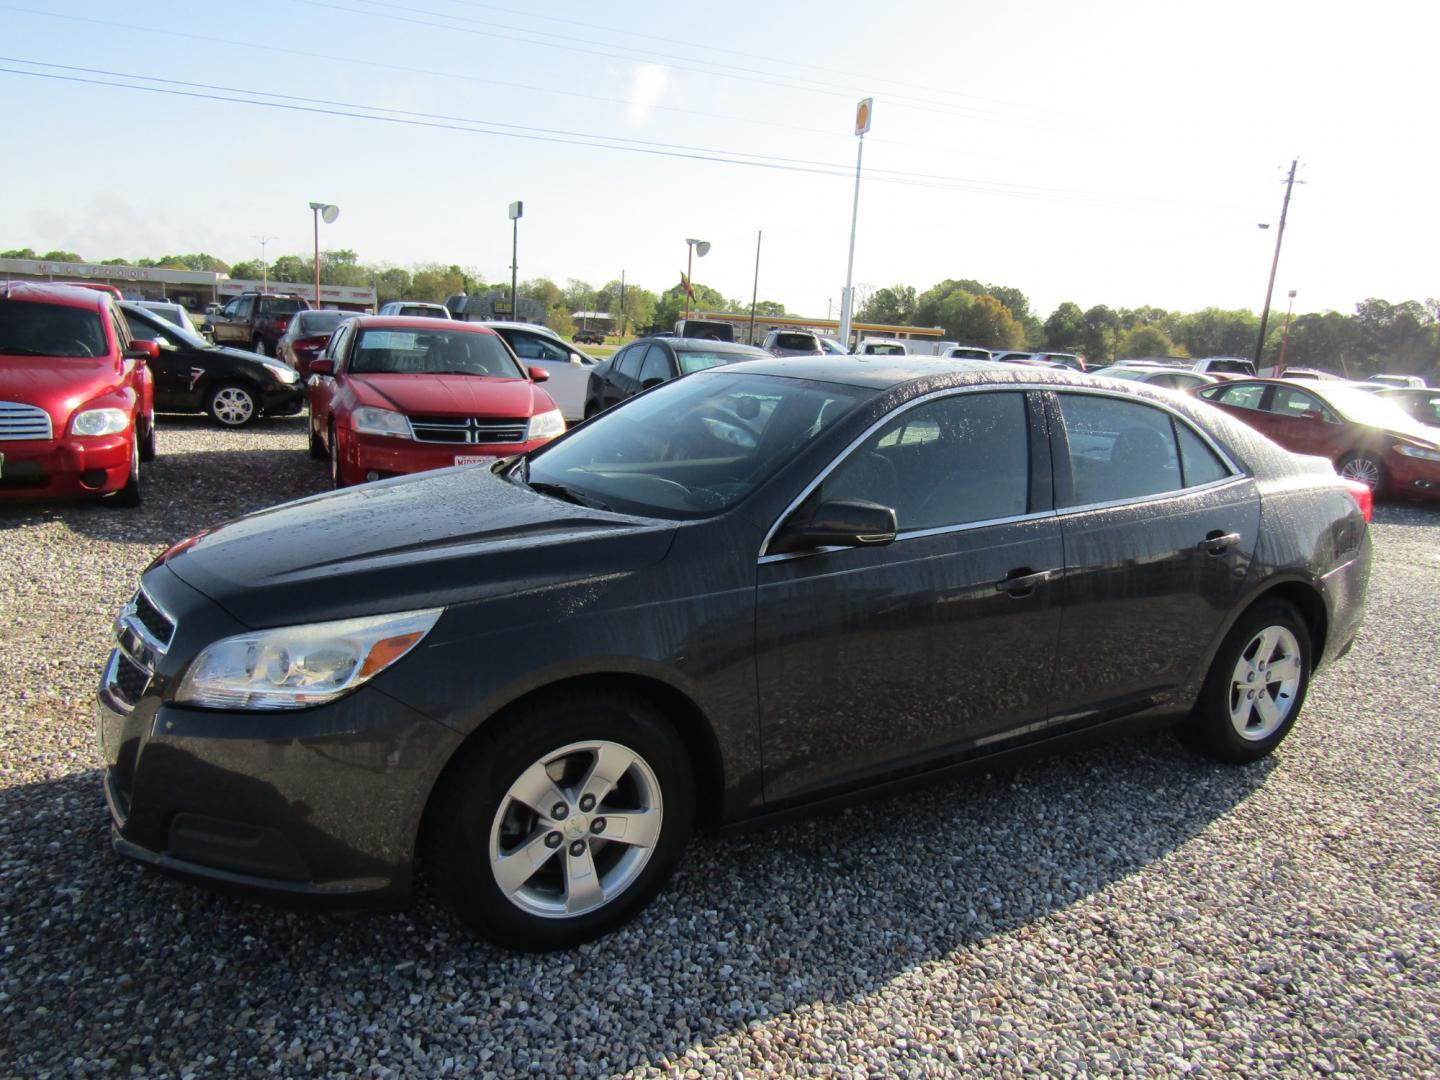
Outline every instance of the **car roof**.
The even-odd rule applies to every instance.
[[[106,305],[115,299],[107,292],[76,285],[35,282],[9,281],[0,283],[0,299],[10,299],[103,311]]]
[[[495,328],[524,330],[538,333],[555,338],[563,342],[563,338],[549,327],[542,324],[500,320],[485,320],[482,325]]]
[[[495,333],[486,324],[459,320],[444,321],[426,317],[394,315],[361,315],[352,320],[357,324],[357,329],[409,329],[434,331],[440,329],[491,334]]]
[[[758,360],[727,366],[725,372],[749,372],[848,385],[877,390],[890,389],[911,382],[940,380],[954,386],[986,383],[1053,382],[1085,387],[1095,385],[1095,380],[1070,369],[1021,366],[987,361],[925,356],[848,355],[843,357],[799,357]]]

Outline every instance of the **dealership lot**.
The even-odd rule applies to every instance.
[[[697,842],[661,900],[622,932],[570,953],[516,957],[479,944],[424,896],[413,912],[343,922],[223,898],[124,864],[111,855],[89,709],[112,618],[146,563],[169,542],[238,513],[327,488],[325,466],[305,455],[305,418],[264,421],[245,432],[162,416],[160,458],[147,468],[147,504],[139,511],[59,505],[1,508],[4,684],[0,701],[0,1073],[220,1072],[608,1074],[617,1071],[933,1073],[1095,1070],[1159,1074],[1199,1070],[1426,1074],[1440,1066],[1440,822],[1437,818],[1440,509],[1394,504],[1377,508],[1369,622],[1352,654],[1317,678],[1299,725],[1273,758],[1240,770],[1210,766],[1165,737],[1134,740],[759,832]]]

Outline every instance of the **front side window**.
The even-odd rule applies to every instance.
[[[626,377],[634,378],[637,374],[645,347],[637,347],[625,349],[615,358],[614,367],[617,374]]]
[[[1259,410],[1266,388],[1265,384],[1249,383],[1242,383],[1223,386],[1201,392],[1202,396],[1209,400],[1234,407]]]
[[[961,525],[1023,515],[1028,510],[1029,436],[1024,395],[1017,391],[960,394],[910,408],[879,428],[826,478],[820,488],[819,500],[858,499],[894,508],[899,531],[904,532]]]
[[[1069,393],[1058,395],[1067,436],[1074,491],[1068,505],[1079,506],[1133,499],[1180,489],[1183,485],[1178,449],[1169,414],[1152,406],[1115,398]]]
[[[1268,411],[1293,418],[1306,418],[1306,414],[1317,414],[1327,421],[1336,422],[1333,414],[1316,398],[1309,393],[1294,386],[1276,386],[1268,407]]]
[[[348,367],[351,374],[447,374],[523,378],[523,374],[497,335],[487,333],[440,329],[430,330],[364,328],[359,333]]]
[[[874,391],[826,383],[758,375],[732,375],[716,372],[670,381],[533,452],[514,477],[541,492],[623,512],[678,519],[705,517],[728,509],[757,489],[848,414],[861,398],[873,395]]]
[[[674,373],[670,363],[668,355],[663,347],[658,345],[650,345],[640,369],[639,377],[642,387],[653,382],[664,381],[673,377]]]
[[[104,356],[110,351],[100,313],[93,309],[17,300],[0,302],[0,355],[78,358]]]
[[[564,363],[569,361],[569,352],[558,345],[535,335],[519,332],[511,333],[509,340],[512,348],[520,358]]]

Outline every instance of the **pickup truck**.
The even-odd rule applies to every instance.
[[[275,355],[278,342],[288,328],[291,317],[297,312],[310,309],[310,304],[299,295],[250,292],[244,293],[230,301],[218,312],[208,316],[202,330],[218,345],[227,345],[250,350],[262,355]]]

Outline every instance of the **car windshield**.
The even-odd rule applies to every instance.
[[[746,497],[837,422],[871,391],[826,383],[771,376],[716,371],[668,382],[533,453],[517,478],[578,502],[636,514],[678,519],[697,518],[724,511]]]
[[[100,314],[92,308],[84,308],[19,300],[0,301],[0,355],[76,358],[105,356],[108,348]]]
[[[214,347],[190,327],[182,327],[163,319],[157,312],[147,309],[136,309],[122,305],[122,309],[133,338],[137,340],[156,340],[162,337],[171,343],[183,342],[188,348],[207,349]]]
[[[1355,387],[1331,385],[1327,382],[1323,384],[1322,397],[1347,419],[1359,423],[1392,431],[1414,435],[1434,442],[1435,432],[1390,401]]]
[[[315,336],[332,333],[343,320],[354,317],[351,313],[336,311],[307,311],[299,314],[296,319],[296,336]]]
[[[715,367],[735,363],[749,359],[756,359],[765,354],[737,351],[729,351],[702,349],[689,349],[679,348],[676,352],[682,374],[689,374]]]
[[[447,329],[367,328],[362,330],[349,362],[349,370],[353,373],[455,374],[512,378],[526,377],[499,338],[492,333],[476,330]]]

